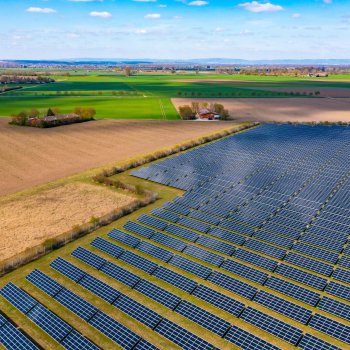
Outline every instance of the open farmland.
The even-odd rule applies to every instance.
[[[161,200],[105,227],[3,277],[0,281],[0,310],[19,327],[18,333],[45,349],[62,347],[68,349],[81,344],[87,349],[168,350],[260,349],[277,350],[331,350],[348,349],[350,342],[350,298],[349,202],[350,130],[345,127],[316,126],[265,125],[228,137],[114,177],[159,191]],[[1,317],[0,335],[8,322]]]
[[[2,118],[0,122],[0,140],[1,146],[0,155],[0,195],[8,194],[71,175],[96,167],[122,160],[159,149],[235,125],[231,123],[199,123],[176,121],[130,121],[104,120],[49,129],[41,129],[21,127],[8,125],[8,119]]]
[[[75,76],[73,71],[71,76],[55,76],[56,82],[50,84],[26,85],[20,90],[0,94],[0,116],[8,116],[19,111],[33,108],[44,109],[50,107],[59,107],[64,112],[68,112],[78,106],[95,108],[97,112],[96,118],[125,119],[179,119],[178,113],[171,102],[171,98],[205,98],[209,99],[226,98],[233,99],[252,98],[256,99],[267,98],[295,98],[302,94],[306,94],[305,98],[316,98],[315,93],[320,92],[319,97],[349,97],[350,85],[350,78],[346,76],[332,77],[319,79],[313,78],[281,77],[230,75],[204,73],[198,74],[137,74],[127,77],[117,73],[110,72],[106,73],[90,72]]]

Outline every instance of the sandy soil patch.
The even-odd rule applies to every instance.
[[[350,98],[334,99],[336,98],[268,98],[222,99],[181,99],[171,99],[176,108],[181,105],[190,104],[192,100],[201,102],[205,101],[222,103],[230,112],[231,116],[237,121],[266,121],[264,122],[278,121],[285,122],[289,121],[294,122],[318,122],[331,121],[329,122],[345,121],[350,122]]]
[[[14,126],[8,125],[9,119],[0,117],[0,195],[8,194],[44,183],[110,163],[126,159],[183,141],[222,129],[228,126],[220,123],[197,123],[178,121],[141,121],[119,120],[103,120],[48,129],[40,129]]]
[[[73,183],[48,190],[22,198],[0,203],[0,261],[23,251],[27,248],[37,245],[48,239],[70,230],[74,225],[88,222],[92,216],[99,217],[130,203],[135,199],[131,196],[127,196],[103,187],[81,183]]]

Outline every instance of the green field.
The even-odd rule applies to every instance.
[[[350,77],[345,75],[330,77],[326,81],[307,78],[232,75],[204,74],[139,74],[127,77],[117,73],[95,71],[78,75],[64,76],[55,76],[56,82],[51,84],[35,85],[24,85],[23,89],[5,93],[0,95],[0,116],[7,116],[25,109],[36,108],[40,110],[49,107],[60,107],[63,112],[69,112],[75,107],[92,107],[96,109],[98,118],[133,119],[179,119],[178,114],[171,102],[171,98],[179,97],[192,98],[267,98],[295,97],[290,93],[302,89],[306,94],[313,93],[322,88],[350,88]]]

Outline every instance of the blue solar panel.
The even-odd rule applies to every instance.
[[[143,339],[136,345],[136,347],[132,350],[160,350],[157,347]]]
[[[101,268],[105,263],[106,265],[107,260],[81,247],[79,247],[71,253],[71,255],[80,260],[93,267],[97,269]]]
[[[187,292],[187,293],[191,293],[196,286],[198,286],[196,282],[184,276],[173,271],[162,266],[159,266],[153,273],[152,275],[178,288]]]
[[[326,288],[326,292],[332,295],[339,297],[348,301],[350,301],[350,287],[331,281],[327,286]]]
[[[128,221],[123,227],[127,230],[131,232],[133,232],[146,238],[150,238],[155,232],[155,231],[149,228],[132,221]]]
[[[101,271],[109,276],[122,283],[132,288],[140,279],[140,277],[112,263],[107,263],[102,267],[100,271]]]
[[[99,237],[95,238],[90,244],[92,246],[104,252],[113,257],[118,258],[124,251],[125,250],[120,247],[119,247],[112,243]]]
[[[121,255],[119,256],[119,260],[121,260],[129,264],[130,265],[140,269],[150,274],[156,269],[158,265],[155,263],[132,252],[128,251],[126,251]]]
[[[269,271],[274,271],[277,266],[277,262],[271,259],[267,258],[255,253],[242,249],[237,249],[233,256],[238,259],[245,261],[253,265],[260,267]]]
[[[185,300],[183,300],[176,308],[174,311],[186,317],[196,323],[216,334],[222,337],[226,332],[230,326],[230,323],[219,317],[191,303]]]
[[[216,239],[206,236],[202,236],[195,242],[198,244],[206,247],[219,252],[223,253],[223,254],[231,256],[234,252],[235,251],[235,247],[227,243],[222,242]]]
[[[225,311],[237,317],[242,311],[245,307],[243,303],[237,301],[232,298],[227,296],[212,289],[203,285],[199,285],[193,292],[192,294],[198,298],[205,301],[210,304],[216,306],[216,307]]]
[[[350,321],[350,305],[348,305],[339,301],[332,299],[328,297],[323,297],[317,306],[321,309],[335,315],[347,320]]]
[[[156,216],[160,218],[174,223],[178,221],[180,217],[177,215],[169,211],[163,209],[157,208],[151,211],[152,215]]]
[[[145,253],[163,261],[168,262],[171,258],[173,255],[173,253],[165,249],[159,247],[155,245],[148,242],[142,241],[137,247],[137,249]]]
[[[192,242],[196,241],[199,236],[199,234],[195,232],[185,228],[175,225],[169,224],[164,230],[164,231],[174,235],[190,241]]]
[[[185,350],[194,350],[192,349],[201,350],[213,350],[213,345],[181,327],[170,321],[165,318],[155,329],[156,332],[162,335],[173,342],[178,345]]]
[[[240,318],[251,324],[288,342],[293,345],[297,344],[302,335],[302,331],[296,328],[274,318],[258,310],[249,307],[241,314]]]
[[[137,238],[120,230],[114,229],[108,233],[108,237],[109,237],[118,241],[124,244],[134,248],[135,247],[139,244],[140,240],[140,239]]]
[[[173,265],[179,268],[202,278],[205,279],[209,276],[212,270],[209,268],[196,262],[187,259],[183,257],[178,255],[174,255],[169,262],[169,264]]]
[[[53,261],[50,265],[50,266],[75,282],[76,282],[82,279],[86,274],[86,272],[72,264],[65,260],[60,257],[59,257]]]
[[[183,252],[184,253],[191,256],[208,263],[216,266],[220,266],[224,260],[225,259],[221,256],[217,254],[211,252],[205,249],[191,245],[188,245]]]
[[[213,227],[209,230],[208,234],[210,235],[224,240],[238,245],[243,245],[243,242],[244,244],[246,238],[242,235],[227,230],[221,229],[217,227]]]
[[[285,257],[286,250],[281,249],[265,243],[250,239],[251,240],[246,241],[244,245],[246,247],[264,254],[278,259],[283,259],[284,255]]]
[[[264,231],[258,230],[260,231],[255,232],[253,236],[254,238],[268,242],[281,247],[284,248],[290,249],[293,244],[293,240],[277,235]]]
[[[63,286],[40,271],[36,269],[36,270],[32,271],[26,278],[30,282],[35,285],[50,296],[52,297],[59,293],[63,288]]]
[[[175,238],[171,237],[166,234],[165,234],[158,232],[151,237],[151,241],[152,240],[160,244],[164,245],[173,249],[177,251],[181,252],[185,249],[186,245],[186,243]]]
[[[143,214],[137,220],[147,225],[151,226],[160,230],[164,230],[168,223],[159,219]]]
[[[101,349],[84,337],[79,333],[74,330],[70,333],[69,333],[67,337],[63,339],[61,345],[67,349],[70,350],[96,350]]]
[[[325,341],[314,336],[309,334],[305,334],[302,339],[298,345],[299,348],[303,350],[341,350],[340,348],[326,342]]]
[[[187,217],[182,217],[177,223],[180,225],[196,230],[200,232],[205,233],[210,229],[210,225]]]
[[[333,272],[332,277],[333,278],[337,280],[341,281],[345,283],[350,284],[350,271],[338,268]]]
[[[244,350],[279,350],[279,348],[252,334],[244,330],[237,327],[238,326],[233,326],[225,336],[224,338],[235,345]]]

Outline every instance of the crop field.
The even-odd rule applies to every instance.
[[[79,74],[72,72],[70,76],[55,76],[56,83],[37,85],[24,85],[22,89],[0,94],[0,116],[8,116],[24,109],[58,107],[64,112],[70,112],[75,106],[88,107],[94,107],[97,111],[97,118],[130,119],[179,119],[178,114],[170,99],[174,98],[204,98],[208,99],[225,98],[233,99],[242,98],[283,98],[286,103],[293,103],[289,99],[302,96],[306,98],[324,97],[350,97],[350,77],[344,76],[324,78],[320,80],[308,78],[248,76],[240,75],[235,76],[212,74],[136,74],[128,77],[120,74],[110,72],[106,73],[94,71]]]
[[[6,339],[7,344],[21,341],[25,349],[83,349],[172,350],[213,350],[217,349],[272,350],[337,350],[350,348],[350,247],[349,243],[350,129],[346,127],[274,125],[266,124],[113,177],[159,192],[160,200],[2,277],[0,281],[0,340]]]

